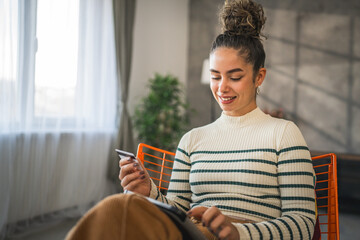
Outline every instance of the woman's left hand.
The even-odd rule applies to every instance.
[[[217,207],[212,207],[208,208],[204,207],[198,207],[191,209],[188,213],[188,215],[194,217],[198,220],[202,222],[204,226],[205,226],[214,234],[220,239],[235,240],[240,239],[239,233],[235,227],[225,215],[223,215]]]
[[[202,223],[214,234],[220,239],[235,240],[241,239],[238,232],[236,228],[225,215],[222,214],[218,208],[213,206],[209,208],[203,213],[202,218]]]

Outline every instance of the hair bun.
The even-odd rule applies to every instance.
[[[224,34],[236,35],[240,35],[249,37],[258,38],[263,35],[261,31],[265,23],[266,19],[264,15],[263,7],[259,4],[254,2],[251,0],[229,0],[225,2],[225,3],[220,12],[220,17],[222,28]]]

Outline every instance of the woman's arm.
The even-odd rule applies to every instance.
[[[237,228],[241,239],[311,239],[313,235],[315,220],[315,207],[314,172],[310,154],[303,137],[296,125],[289,121],[286,127],[279,143],[278,154],[278,181],[281,200],[281,205],[282,215],[274,220],[257,223],[239,224],[234,224]]]

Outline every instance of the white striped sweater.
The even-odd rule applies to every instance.
[[[152,182],[152,187],[150,197],[171,204],[184,211],[199,206],[217,206],[225,215],[251,219],[257,223],[239,224],[234,224],[239,231],[240,239],[311,239],[313,234],[315,219],[315,210],[314,173],[310,154],[302,134],[294,123],[285,120],[273,118],[256,108],[248,114],[238,117],[233,117],[222,114],[220,118],[208,125],[194,129],[183,136],[178,146],[167,196],[163,196]]]

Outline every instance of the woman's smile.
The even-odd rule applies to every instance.
[[[254,77],[253,65],[246,62],[244,58],[239,53],[237,49],[222,47],[217,49],[210,55],[211,89],[214,97],[226,115],[235,116],[241,116],[251,111],[256,108],[256,88],[261,85],[266,73],[266,69],[262,68],[258,72]]]
[[[234,102],[234,101],[236,98],[236,96],[231,97],[225,96],[220,96],[219,94],[219,99],[222,104],[229,104],[233,102]]]

